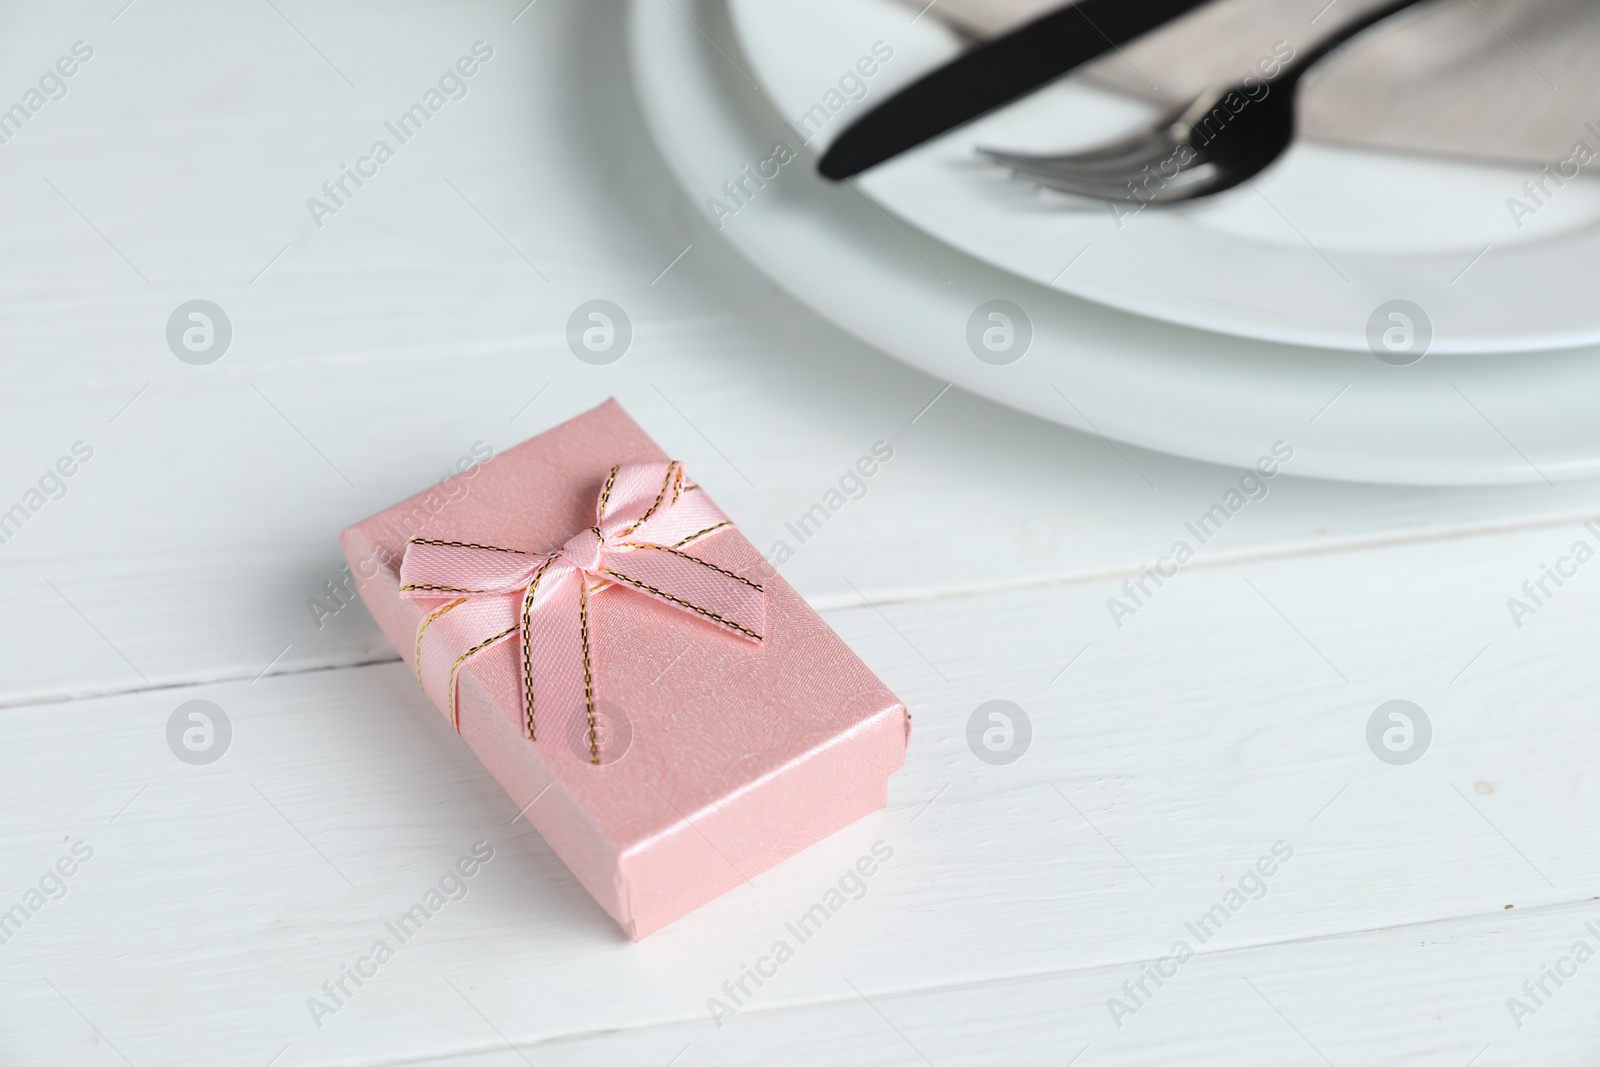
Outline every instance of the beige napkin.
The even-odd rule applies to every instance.
[[[1353,145],[1540,165],[1568,159],[1578,140],[1600,153],[1600,136],[1584,127],[1590,120],[1600,129],[1600,2],[1589,0],[1434,0],[1381,25],[1326,61],[1302,84],[1300,114],[1304,136]],[[1385,0],[1214,0],[1209,4],[1091,64],[1084,74],[1092,82],[1162,103],[1184,102],[1209,86],[1239,81],[1282,40],[1299,52],[1342,24]],[[1059,0],[939,0],[931,10],[953,25],[982,37],[994,35],[1062,5]],[[926,0],[905,0],[919,9]]]

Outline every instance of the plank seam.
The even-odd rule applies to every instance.
[[[1186,570],[1222,570],[1262,562],[1363,553],[1397,547],[1502,536],[1600,519],[1600,512],[1588,512],[1529,520],[1488,523],[1441,530],[1420,529],[1326,542],[1289,542],[1279,546],[1228,552],[1219,551],[1186,564]],[[1069,570],[994,580],[864,591],[875,605],[921,603],[1064,586],[1085,585],[1140,575],[1139,565],[1120,564],[1083,570]],[[139,685],[109,685],[102,688],[25,693],[0,698],[0,711],[154,691],[227,684],[263,677],[275,677],[362,667],[399,661],[397,653],[288,667],[263,674],[225,673],[168,680]],[[824,614],[862,609],[859,596],[839,594],[805,598],[815,611]]]
[[[1223,956],[1231,953],[1356,937],[1364,934],[1420,929],[1441,924],[1496,917],[1511,919],[1502,911],[1481,911],[1371,927],[1362,927],[1236,944],[1220,948],[1196,951],[1195,956]],[[946,992],[1137,965],[1156,957],[1140,957],[1117,960],[1106,960],[1053,970],[1025,972],[973,980],[873,991],[874,995],[891,998]],[[516,1041],[513,1051],[538,1048],[615,1034],[633,1033],[706,1022],[702,1016],[695,1015],[557,1034],[525,1041]],[[403,1067],[432,1063],[452,1057],[486,1055],[507,1051],[505,1042],[449,1048],[420,1057],[310,1062],[306,1067]],[[856,1002],[852,995],[798,1000],[740,1009],[740,1015],[774,1016]],[[1571,909],[1600,900],[1600,896],[1589,896],[1578,899],[1519,908],[1515,917]]]

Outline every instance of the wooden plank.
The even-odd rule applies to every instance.
[[[508,1047],[503,1025],[518,1009],[511,996],[480,983],[452,991],[463,1050],[404,1060],[453,1067],[518,1067],[530,1061],[555,1067],[597,1062],[738,1066],[775,1058],[876,1067],[881,1064],[1094,1064],[1369,1063],[1432,1063],[1486,1067],[1511,1064],[1581,1062],[1594,1046],[1594,1027],[1581,1002],[1594,979],[1571,953],[1580,940],[1593,952],[1600,940],[1589,928],[1598,914],[1592,905],[1572,905],[1196,955],[1156,987],[1144,965],[1094,968],[935,989],[868,992],[860,975],[839,974],[831,999],[773,1009],[754,1001],[719,1029],[706,1017]],[[1128,1000],[1121,983],[1142,980],[1151,995],[1118,1028],[1106,1002]],[[1570,977],[1558,985],[1541,968],[1560,962]],[[1541,981],[1545,991],[1524,992],[1521,983]],[[292,1045],[286,1063],[301,1050]]]
[[[832,621],[915,710],[909,764],[891,783],[891,806],[635,947],[621,939],[427,706],[402,667],[385,665],[7,710],[0,723],[15,769],[2,785],[4,884],[19,892],[80,838],[97,850],[70,887],[0,952],[0,970],[22,1017],[56,1018],[47,976],[134,1062],[263,1060],[289,1042],[300,1062],[377,1062],[422,1051],[491,1047],[441,981],[453,979],[515,1041],[550,1042],[661,1021],[702,1019],[708,998],[762,955],[879,840],[894,856],[781,972],[761,1010],[838,1000],[842,974],[868,996],[1006,981],[1129,964],[1161,955],[1281,841],[1294,851],[1206,942],[1208,952],[1582,902],[1594,896],[1600,870],[1585,754],[1593,745],[1592,602],[1573,587],[1514,632],[1489,589],[1513,587],[1523,563],[1466,540],[1180,574],[1119,633],[1105,619],[1110,581],[829,613]],[[364,955],[397,917],[481,838],[497,850],[465,900],[448,905],[382,974],[317,1029],[306,1003],[323,982]],[[180,698],[214,699],[234,722],[233,748],[212,767],[188,767],[168,751],[164,727]],[[1366,724],[1377,703],[1398,696],[1423,704],[1434,725],[1432,748],[1409,767],[1384,764],[1367,747]],[[1035,731],[1025,757],[1005,767],[978,762],[965,739],[972,710],[995,697],[1023,705]],[[1234,990],[1206,1040],[1276,1042],[1262,1009]],[[1284,979],[1282,1011],[1294,1019],[1319,1002],[1321,973],[1308,962]],[[1434,1021],[1394,1019],[1350,1038],[1358,1045],[1400,1032],[1425,1047],[1443,1047]],[[1548,941],[1526,949],[1486,949],[1470,966],[1535,968]],[[53,1028],[26,1027],[11,1040],[29,1063],[57,1046]],[[1396,967],[1400,948],[1370,956],[1351,975]],[[1081,1017],[1106,1011],[1098,992]],[[1322,1013],[1318,1037],[1338,1024]]]

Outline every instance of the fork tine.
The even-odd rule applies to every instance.
[[[1084,152],[1044,155],[1011,152],[981,147],[976,150],[993,161],[1008,166],[1034,168],[1098,169],[1117,168],[1134,159],[1144,160],[1161,154],[1175,145],[1166,127],[1149,131],[1142,137],[1125,141],[1117,145]]]
[[[1137,173],[1143,168],[1173,154],[1178,147],[1170,126],[1152,131],[1137,141],[1125,141],[1114,153],[1108,150],[1046,156],[980,148],[976,150],[991,160],[1016,170],[1032,173],[1050,173],[1096,175],[1123,173]]]
[[[992,160],[1006,165],[1023,164],[1038,166],[1071,166],[1108,163],[1145,154],[1154,146],[1171,143],[1170,137],[1163,131],[1153,131],[1136,141],[1131,140],[1118,145],[1115,149],[1103,148],[1083,152],[1054,154],[1035,154],[1004,151],[980,146],[976,151]]]
[[[1056,176],[1094,180],[1118,179],[1124,177],[1140,176],[1168,157],[1168,151],[1162,150],[1127,159],[1087,165],[1054,162],[1041,164],[1018,161],[1007,164],[1014,174],[1032,176]]]
[[[1117,176],[1103,177],[1085,176],[1052,172],[1029,174],[1018,172],[1015,177],[1059,192],[1092,197],[1098,199],[1134,199],[1134,194],[1131,183]]]
[[[1041,178],[1034,181],[1041,188],[1068,195],[1101,201],[1131,202],[1139,199],[1133,188],[1126,184],[1100,183],[1089,183],[1060,178]]]
[[[1086,163],[1054,161],[1041,163],[1021,160],[1011,162],[1007,165],[1016,173],[1034,176],[1045,175],[1056,175],[1070,178],[1105,179],[1142,177],[1150,166],[1170,158],[1177,146],[1170,142],[1157,145],[1153,145],[1145,152],[1119,159]]]
[[[1064,194],[1098,200],[1160,204],[1172,203],[1202,195],[1221,180],[1220,162],[1209,158],[1209,153],[1179,134],[1179,124],[1195,104],[1191,102],[1160,115],[1150,126],[1108,144],[1082,151],[1044,155],[978,147],[977,152],[994,163],[1010,168],[1015,177]],[[1191,151],[1180,170],[1164,176],[1177,153],[1186,145]],[[1160,173],[1152,173],[1151,166],[1161,163]]]
[[[1141,181],[1147,174],[1118,174],[1114,176],[1087,176],[1081,174],[1044,173],[1018,177],[1030,179],[1040,186],[1077,197],[1089,197],[1095,200],[1122,200],[1126,202],[1157,203],[1174,203],[1200,195],[1200,190],[1214,185],[1219,178],[1218,165],[1203,162],[1192,165],[1153,187]]]
[[[1148,204],[1169,204],[1192,198],[1216,182],[1219,174],[1214,164],[1203,163],[1185,169],[1178,175],[1153,189],[1138,184],[1135,179],[1125,177],[1121,180],[1087,178],[1058,174],[1042,175],[1032,178],[1039,185],[1066,194],[1104,201],[1137,202]]]

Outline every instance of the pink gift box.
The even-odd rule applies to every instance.
[[[887,803],[887,777],[902,765],[911,726],[906,708],[736,530],[730,527],[685,549],[698,558],[765,587],[766,631],[760,643],[741,639],[699,618],[617,584],[590,586],[587,621],[605,756],[599,766],[590,760],[587,739],[564,727],[540,729],[532,742],[524,730],[521,642],[514,636],[476,654],[460,672],[456,713],[461,737],[603,909],[636,941]],[[341,542],[369,611],[415,673],[419,624],[447,600],[407,599],[401,592],[400,563],[410,538],[429,538],[548,554],[594,524],[596,502],[613,466],[668,459],[614,399],[341,532]]]

